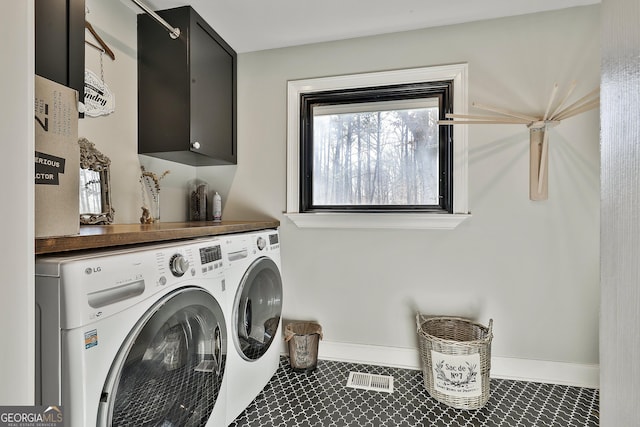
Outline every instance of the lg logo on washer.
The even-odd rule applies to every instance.
[[[86,275],[90,275],[93,273],[97,273],[101,272],[101,267],[100,266],[96,267],[93,267],[95,268],[89,267],[85,269],[85,273]]]

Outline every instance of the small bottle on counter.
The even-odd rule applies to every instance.
[[[205,221],[207,218],[207,206],[209,190],[208,185],[205,181],[195,180],[190,183],[189,206],[189,221]]]
[[[221,205],[222,205],[221,197],[218,192],[215,192],[215,194],[213,198],[213,221],[216,222],[221,222],[221,215],[222,209]]]

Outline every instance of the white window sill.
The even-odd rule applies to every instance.
[[[356,213],[321,212],[317,213],[285,213],[286,217],[290,219],[299,228],[337,228],[360,229],[435,229],[448,230],[455,229],[458,225],[471,216],[470,214],[444,214],[422,213]]]

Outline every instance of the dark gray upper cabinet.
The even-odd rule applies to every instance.
[[[85,0],[36,0],[34,4],[35,24],[35,73],[41,76],[78,91],[80,101],[84,100],[84,85],[85,51],[84,41],[85,27]]]
[[[166,29],[146,14],[138,15],[138,153],[195,166],[204,165],[237,164],[236,145],[236,72],[237,54],[190,6],[156,12],[171,25],[180,29],[182,35],[175,40],[170,37]]]

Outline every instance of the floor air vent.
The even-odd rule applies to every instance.
[[[393,377],[391,376],[378,375],[365,373],[354,372],[350,372],[347,384],[347,387],[368,390],[392,393],[393,391]]]

